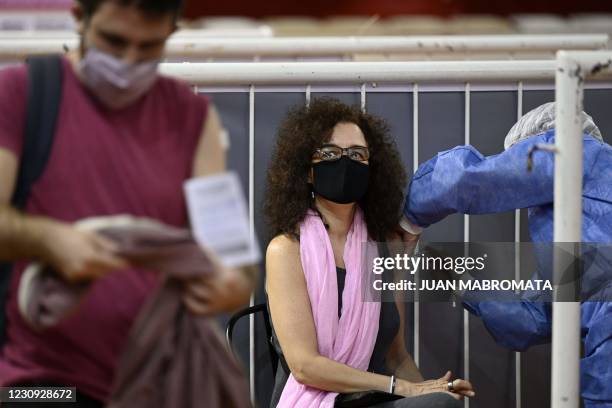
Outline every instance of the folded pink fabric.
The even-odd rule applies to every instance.
[[[93,231],[114,241],[118,247],[118,254],[130,262],[131,266],[144,270],[154,271],[163,276],[178,278],[193,278],[213,272],[209,260],[193,239],[190,231],[161,224],[151,220],[126,216],[92,217],[74,224],[77,229]],[[19,291],[19,306],[25,320],[33,329],[40,330],[56,325],[78,306],[82,296],[89,288],[89,283],[68,284],[63,280],[48,266],[40,264],[30,264],[22,276]]]
[[[96,219],[94,230],[118,243],[120,254],[138,268],[155,271],[161,274],[162,284],[143,306],[132,327],[118,367],[108,408],[194,408],[199,407],[222,408],[250,408],[248,385],[242,369],[227,348],[214,319],[196,316],[186,309],[182,301],[184,279],[203,277],[214,272],[211,262],[188,231],[160,224],[133,220],[129,217],[119,219],[111,217],[108,221]],[[53,271],[40,268],[29,273],[20,290],[20,308],[25,319],[35,328],[43,330],[57,323],[77,306],[87,284],[72,285],[65,282]]]
[[[309,212],[300,227],[300,257],[307,285],[317,337],[318,351],[323,356],[361,370],[367,370],[376,339],[380,312],[380,302],[364,302],[362,296],[367,277],[364,246],[368,239],[367,229],[361,209],[357,208],[345,245],[344,258],[346,273],[345,287],[342,296],[342,314],[338,320],[338,295],[335,260],[330,240],[321,218],[314,212]],[[337,393],[324,391],[298,383],[294,377],[290,375],[278,404],[279,408],[333,407]]]
[[[213,319],[196,316],[186,310],[181,300],[182,284],[175,279],[169,279],[143,308],[133,326],[119,365],[110,401],[106,408],[198,408],[202,407],[221,408],[250,408],[248,385],[242,369],[228,350]]]

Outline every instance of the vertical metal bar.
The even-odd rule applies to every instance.
[[[311,85],[307,85],[306,88],[305,94],[306,106],[308,108],[310,107],[311,97]]]
[[[249,187],[248,191],[249,197],[249,225],[250,239],[255,240],[255,233],[254,221],[255,193],[254,189],[255,183],[255,86],[251,85],[249,91]],[[255,391],[255,323],[254,314],[249,315],[249,378],[251,402],[255,407],[255,400],[256,396]],[[255,294],[253,293],[250,299],[249,305],[253,307],[255,300]]]
[[[524,86],[522,81],[519,81],[517,85],[517,120],[518,120],[522,117],[523,113],[523,96]]]
[[[366,85],[364,82],[361,86],[361,110],[364,114],[366,111]]]
[[[419,88],[418,83],[414,83],[413,86],[413,171],[416,172],[419,164]],[[420,364],[420,305],[418,299],[418,291],[415,291],[414,306],[414,320],[413,343],[413,356],[415,363],[419,368]],[[418,280],[418,273],[415,277],[415,280]]]
[[[514,234],[515,238],[515,280],[520,282],[521,268],[520,261],[521,263],[521,244],[520,246],[521,238],[521,213],[519,208],[515,212],[515,230]],[[515,352],[515,408],[521,408],[522,404],[522,379],[521,352]],[[517,90],[517,121],[523,116],[523,83],[519,80]]]
[[[419,87],[417,83],[414,83],[413,88],[413,170],[415,173],[418,168],[419,164]]]
[[[464,373],[464,379],[469,380],[470,376],[470,349],[469,345],[470,341],[469,330],[469,313],[467,310],[463,310],[463,345],[464,359],[463,363]],[[469,146],[470,142],[471,122],[471,87],[469,82],[465,84],[465,116],[464,123],[465,121],[464,143]],[[464,217],[464,242],[467,243],[470,241],[470,220],[469,215],[465,214]],[[464,398],[464,407],[469,408],[470,403],[469,398]]]
[[[520,235],[520,208],[515,211],[515,276],[515,280],[518,281],[520,280],[520,247],[519,243],[521,242]],[[517,87],[517,122],[522,117],[523,113],[523,82],[519,80]]]
[[[572,59],[566,52],[560,50],[557,54],[556,85],[556,145],[558,152],[555,156],[554,191],[554,239],[555,243],[554,260],[555,300],[553,304],[552,343],[552,384],[551,407],[556,408],[578,408],[579,402],[580,305],[578,302],[557,302],[560,291],[559,284],[564,267],[559,249],[560,243],[576,243],[581,242],[582,206],[583,148],[579,113],[582,111],[583,91],[582,83],[584,78],[580,64]]]

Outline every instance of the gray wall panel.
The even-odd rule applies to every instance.
[[[475,408],[486,408],[490,407],[511,408],[515,406],[515,372],[514,353],[496,344],[479,318],[470,316],[470,380],[477,385],[478,397],[469,406]],[[503,150],[503,141],[507,132],[517,120],[517,92],[471,92],[470,139],[472,145],[485,156],[497,154]],[[513,242],[515,217],[513,212],[474,216],[470,216],[470,242]],[[495,268],[495,264],[487,263],[488,268],[492,270],[504,268]],[[514,266],[504,265],[506,271]]]
[[[232,92],[228,93],[214,93],[208,94],[221,116],[223,125],[229,133],[230,139],[230,147],[226,154],[227,164],[228,168],[237,172],[241,181],[245,197],[248,197],[248,175],[249,171],[248,164],[248,93],[241,93]],[[248,319],[243,319],[235,326],[234,333],[234,348],[237,352],[240,359],[248,374],[249,366],[249,332]],[[226,324],[229,316],[222,316],[219,320],[223,328]]]
[[[585,89],[584,110],[592,116],[594,121],[599,128],[605,141],[612,144],[612,89]]]
[[[524,406],[528,408],[550,406],[550,390],[551,374],[550,357],[551,349],[550,344],[547,344],[531,348],[521,354],[522,401]],[[534,91],[525,91],[523,95],[523,113],[527,113],[530,110],[546,102],[554,101],[554,90],[536,90]],[[527,210],[521,211],[521,242],[531,241],[529,236]],[[523,277],[525,273],[529,274],[529,271],[522,271]]]
[[[612,89],[586,89],[584,92],[585,97],[584,102],[584,109],[588,114],[592,116],[595,122],[600,129],[605,141],[612,144],[612,115],[610,115],[610,102],[612,99]],[[525,113],[543,103],[547,102],[554,101],[554,90],[540,90],[538,91],[526,91],[524,94],[524,113]]]
[[[550,343],[536,347],[532,347],[521,354],[522,394],[523,402],[526,407],[539,407],[550,406],[550,393],[551,371],[550,358],[551,348]],[[554,90],[541,90],[539,91],[528,91],[524,93],[523,106],[523,113],[525,113],[541,104],[555,100]],[[522,235],[528,231],[527,216],[526,211],[522,211],[522,221]],[[546,389],[546,393],[541,391]]]
[[[546,102],[550,102],[555,101],[554,90],[532,90],[528,91],[523,91],[523,114]]]
[[[351,105],[361,105],[361,94],[354,92],[312,92],[311,95],[312,98],[323,97],[331,97],[337,99],[346,104]]]
[[[366,103],[366,108],[367,112],[381,117],[385,119],[390,127],[390,132],[395,140],[408,175],[412,175],[413,163],[413,98],[412,93],[386,92],[376,92],[367,94]]]
[[[425,378],[438,378],[448,370],[453,371],[454,375],[463,375],[463,311],[459,304],[456,308],[447,303],[420,303],[420,368]],[[419,162],[422,163],[442,151],[464,143],[464,94],[460,92],[436,93],[419,93]],[[453,215],[427,229],[423,236],[424,241],[440,242],[463,241],[463,216]]]
[[[230,140],[230,147],[226,154],[227,164],[228,168],[237,172],[243,185],[243,189],[246,197],[248,197],[249,150],[248,149],[249,137],[248,133],[249,119],[249,97],[248,93],[230,92],[232,93],[212,93],[208,95],[219,112],[221,117],[224,128],[228,131]]]
[[[293,93],[282,93],[257,93],[255,97],[255,191],[255,224],[261,247],[264,253],[270,238],[261,209],[264,197],[267,168],[276,138],[279,125],[290,108],[297,104],[305,103],[304,93],[297,92]],[[272,373],[269,361],[267,343],[268,339],[266,335],[262,319],[257,318],[255,336],[256,344],[255,359],[257,402],[260,407],[269,406],[273,385]],[[256,295],[256,303],[265,302],[263,283],[264,273],[261,273],[261,284]]]
[[[390,133],[396,141],[403,162],[408,176],[412,176],[413,162],[413,98],[412,93],[396,92],[375,92],[367,94],[366,105],[367,112],[384,118],[387,122],[390,128]],[[407,302],[404,309],[405,310],[404,319],[405,323],[404,330],[406,348],[410,354],[414,354],[414,307],[413,303]]]

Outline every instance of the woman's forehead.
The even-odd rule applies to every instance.
[[[354,123],[341,122],[337,124],[334,128],[330,138],[329,142],[337,145],[341,147],[348,147],[358,145],[367,146],[366,140],[364,135],[359,126]]]

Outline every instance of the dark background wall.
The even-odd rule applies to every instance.
[[[432,14],[446,16],[459,13],[463,14],[478,13],[499,14],[504,15],[514,13],[557,13],[562,14],[582,12],[612,12],[612,1],[608,0],[524,0],[502,1],[478,0],[324,0],[295,1],[279,0],[251,1],[247,0],[217,1],[187,0],[186,7],[187,17],[196,17],[222,15],[238,15],[256,17],[261,17],[277,15],[308,15],[320,17],[334,15],[354,14],[361,15],[370,15],[377,14],[383,16],[399,14]]]

